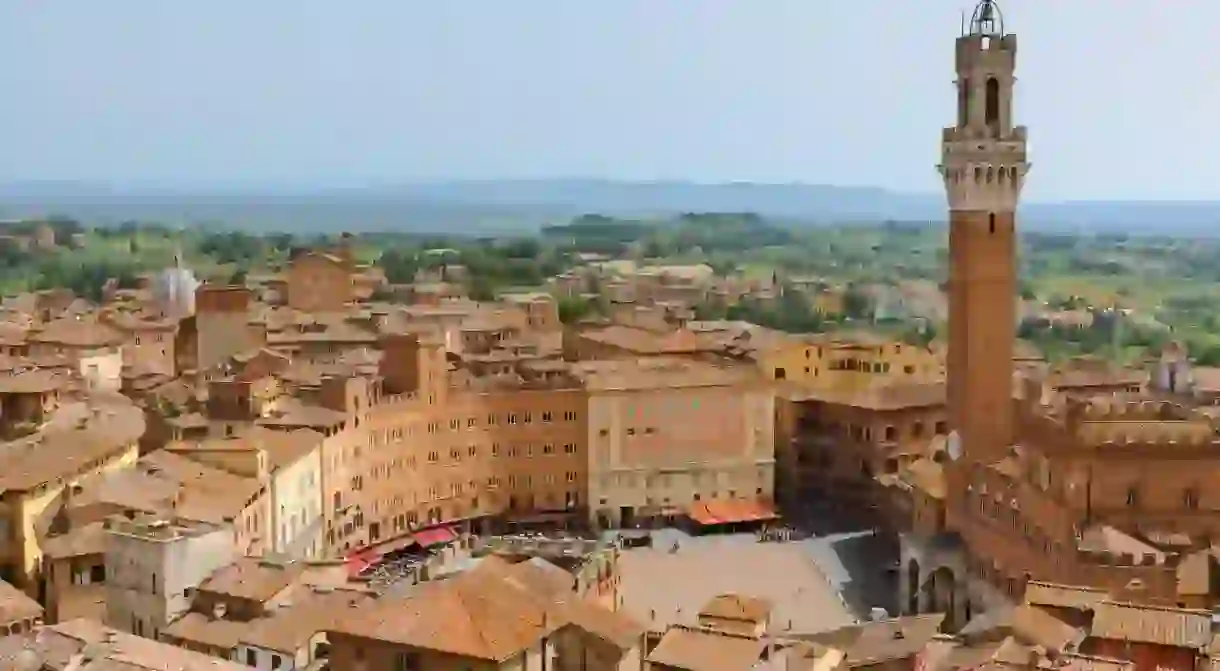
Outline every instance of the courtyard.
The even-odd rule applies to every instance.
[[[666,529],[653,532],[653,547],[625,550],[620,561],[622,608],[653,630],[660,630],[671,624],[694,624],[700,607],[716,595],[731,593],[766,599],[773,604],[771,622],[773,632],[813,633],[853,624],[860,614],[839,594],[850,580],[833,549],[827,550],[832,540],[817,538],[800,541],[759,543],[753,534],[740,534],[692,537],[678,531]],[[678,543],[679,551],[670,553],[674,542]],[[836,575],[827,575],[827,568]]]

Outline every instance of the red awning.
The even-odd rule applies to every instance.
[[[738,500],[712,500],[693,504],[687,515],[698,524],[703,526],[772,520],[777,517],[770,505],[760,501]]]
[[[458,537],[456,533],[450,526],[441,526],[433,528],[419,531],[414,534],[414,539],[421,547],[425,548],[453,541]]]
[[[374,566],[380,560],[381,555],[373,549],[363,549],[351,553],[345,560],[345,564],[349,577],[353,578],[358,577],[365,571]]]
[[[688,515],[693,521],[702,526],[709,526],[725,523],[717,517],[708,502],[697,502],[691,506]]]

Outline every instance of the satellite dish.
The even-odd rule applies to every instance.
[[[955,430],[949,434],[946,442],[947,451],[950,458],[955,461],[961,458],[962,452],[961,440],[958,432]]]

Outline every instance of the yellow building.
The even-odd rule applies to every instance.
[[[46,524],[43,513],[66,489],[88,475],[129,467],[138,460],[138,440],[144,429],[143,412],[122,396],[100,392],[88,402],[66,403],[58,408],[47,425],[39,433],[5,444],[0,459],[0,578],[13,583],[32,595],[37,591],[42,555],[38,542],[39,528]]]
[[[735,339],[736,346],[741,347],[770,380],[793,382],[807,387],[848,391],[896,383],[920,383],[938,380],[943,377],[943,358],[937,349],[909,344],[899,340],[864,332],[823,334],[786,334],[759,328],[745,332]]]

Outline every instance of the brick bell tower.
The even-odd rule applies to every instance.
[[[1017,36],[1005,33],[1001,11],[992,0],[980,1],[955,44],[957,124],[943,130],[941,172],[949,206],[949,260],[948,408],[950,423],[949,453],[955,467],[950,468],[950,520],[964,490],[964,474],[974,465],[1002,459],[1013,440],[1013,362],[1017,261],[1015,212],[1029,164],[1026,160],[1026,129],[1013,123],[1013,97]]]

